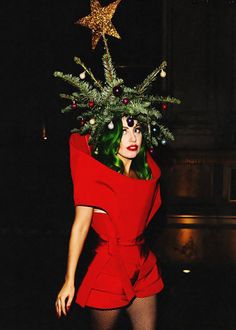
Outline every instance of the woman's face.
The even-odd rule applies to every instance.
[[[131,159],[135,158],[138,154],[140,150],[142,143],[142,134],[140,124],[136,121],[138,120],[134,120],[134,125],[131,127],[128,126],[127,121],[126,122],[127,117],[122,117],[123,132],[118,152],[118,154],[122,160],[122,158],[127,159]]]

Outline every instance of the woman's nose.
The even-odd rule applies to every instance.
[[[135,142],[136,140],[136,136],[134,132],[132,131],[130,131],[130,140],[131,142]]]

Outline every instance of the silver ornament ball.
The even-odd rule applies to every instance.
[[[108,127],[110,130],[114,129],[114,123],[111,121],[108,125]]]
[[[85,71],[83,72],[79,75],[80,79],[83,79],[81,80],[85,79],[86,76]]]
[[[166,72],[162,69],[160,73],[160,76],[163,78],[167,77],[166,76]]]

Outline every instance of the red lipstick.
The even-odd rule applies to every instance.
[[[131,151],[136,151],[138,148],[138,146],[136,145],[130,145],[130,146],[126,148]]]

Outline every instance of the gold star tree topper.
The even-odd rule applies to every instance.
[[[90,0],[91,14],[78,20],[75,24],[79,24],[86,27],[90,28],[92,31],[92,49],[94,49],[102,36],[106,34],[120,39],[121,38],[111,21],[112,18],[115,12],[117,7],[121,0],[117,0],[110,4],[104,7],[103,8],[98,0]]]

